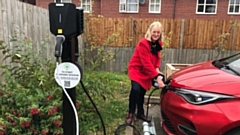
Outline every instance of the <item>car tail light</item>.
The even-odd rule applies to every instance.
[[[198,91],[185,89],[177,88],[175,88],[174,92],[182,97],[188,102],[192,104],[197,104],[195,105],[203,104],[219,100],[230,99],[236,98],[235,96],[220,94],[213,93],[207,92]]]

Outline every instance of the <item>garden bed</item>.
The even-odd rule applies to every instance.
[[[165,77],[166,79],[170,76],[175,72],[181,69],[190,65],[192,64],[181,64],[171,63],[167,63],[165,66]]]

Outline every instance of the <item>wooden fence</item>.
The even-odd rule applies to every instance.
[[[111,34],[112,35],[119,32],[118,38],[115,42],[107,44],[109,47],[108,49],[116,53],[116,60],[102,65],[102,70],[117,71],[125,71],[128,62],[138,41],[144,36],[149,25],[154,21],[160,21],[164,27],[165,35],[172,31],[172,34],[170,37],[171,41],[169,48],[165,51],[165,55],[163,58],[163,66],[165,62],[172,63],[194,63],[206,60],[213,59],[215,55],[214,45],[218,36],[228,31],[231,25],[230,20],[190,20],[180,19],[140,18],[110,18],[98,17],[92,18],[86,17],[85,32],[81,37],[86,41],[91,33],[95,36],[90,40],[95,40],[100,43],[109,39]],[[27,39],[32,42],[32,48],[36,51],[40,51],[44,52],[46,57],[54,60],[55,37],[50,33],[49,24],[49,19],[48,10],[21,2],[18,0],[0,0],[0,40],[3,40],[11,49],[15,49],[11,41],[12,37],[17,37],[21,39]],[[230,30],[230,35],[227,41],[226,46],[228,50],[220,56],[226,56],[239,51],[240,49],[240,27],[235,27]],[[81,48],[85,46],[84,42],[80,42],[80,51],[85,50]],[[0,52],[0,62],[3,58]],[[42,41],[49,41],[43,44]],[[40,49],[44,47],[44,50]]]
[[[50,33],[49,24],[48,10],[41,8],[28,4],[21,2],[18,0],[1,0],[0,3],[0,40],[2,40],[8,45],[9,45],[11,49],[13,46],[12,42],[10,41],[14,38],[18,38],[19,40],[23,39],[27,40],[33,44],[32,48],[37,51],[42,51],[44,52],[46,57],[53,57],[53,49],[55,46],[55,37]],[[39,50],[43,47],[41,46],[44,45],[46,49],[44,50]],[[49,41],[48,43],[44,44],[43,45],[43,41]]]
[[[229,31],[230,35],[227,39],[226,45],[226,49],[235,50],[240,50],[240,27],[231,27],[230,20],[192,20],[178,19],[144,18],[115,18],[93,17],[86,17],[85,30],[85,35],[93,34],[98,41],[105,41],[111,35],[115,33],[119,33],[119,37],[117,41],[108,46],[135,46],[140,39],[144,36],[147,29],[150,24],[154,21],[160,21],[164,27],[165,35],[171,32],[173,33],[170,37],[171,41],[169,48],[201,49],[215,49],[215,44],[218,40],[218,36],[223,34]],[[39,44],[47,38],[51,40],[54,45],[54,38],[50,32],[49,27],[49,21],[48,10],[14,0],[0,0],[0,6],[2,10],[0,12],[0,40],[3,40],[8,43],[13,35],[16,35],[20,37],[25,37],[29,38],[34,41],[35,44]],[[37,48],[37,45],[34,46]]]
[[[163,26],[165,35],[169,34],[171,31],[172,35],[170,36],[171,42],[168,48],[177,48],[200,49],[214,49],[219,36],[229,32],[230,35],[226,38],[226,46],[225,44],[226,49],[240,50],[240,27],[232,27],[232,24],[230,20],[200,20],[170,19],[134,18],[103,18],[101,17],[97,19],[95,18],[88,18],[86,25],[86,34],[95,34],[98,38],[99,41],[103,41],[107,39],[111,34],[116,33],[120,33],[119,40],[110,45],[113,46],[135,46],[138,41],[144,36],[147,29],[150,24],[155,21],[160,21]],[[233,20],[240,24],[240,21]]]

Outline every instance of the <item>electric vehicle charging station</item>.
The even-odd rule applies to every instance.
[[[63,3],[58,1],[58,2],[49,4],[49,12],[50,30],[52,34],[56,36],[56,41],[55,52],[54,54],[56,58],[57,64],[54,74],[55,79],[58,84],[62,87],[63,91],[62,97],[63,103],[62,105],[63,109],[63,127],[64,135],[79,135],[79,130],[78,119],[76,110],[75,106],[76,100],[76,91],[75,87],[80,81],[84,91],[85,89],[81,80],[82,74],[82,70],[78,62],[79,53],[78,46],[78,36],[82,34],[84,30],[84,16],[83,9],[77,8],[75,4],[69,3]],[[155,129],[147,123],[143,122],[144,135],[153,134],[155,134]],[[93,104],[100,118],[103,126],[104,135],[106,135],[105,127],[102,119],[100,114],[96,108],[97,107]],[[88,94],[87,95],[92,103],[93,102]],[[61,58],[61,64],[59,64],[59,58]]]
[[[64,135],[72,135],[79,134],[78,127],[78,120],[75,106],[76,100],[76,93],[75,86],[80,82],[82,74],[80,65],[78,63],[79,52],[78,49],[78,41],[77,37],[83,33],[84,23],[83,9],[76,8],[76,5],[69,3],[65,3],[58,2],[54,3],[49,3],[49,12],[50,30],[52,34],[56,36],[55,56],[57,61],[57,66],[54,75],[57,82],[63,89],[62,99],[63,101],[62,108],[63,106],[63,127]],[[60,57],[62,63],[58,66],[59,59]]]

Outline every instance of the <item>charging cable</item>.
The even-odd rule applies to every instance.
[[[131,127],[133,130],[134,135],[141,135],[140,131],[134,126],[130,124],[121,124],[123,125],[119,125],[116,130],[115,129],[114,135],[121,135],[121,132],[124,130],[126,130],[126,127]]]
[[[55,54],[56,60],[56,74],[59,75],[58,67],[59,65],[59,57],[61,57],[62,53],[62,47],[63,49],[62,45],[65,40],[65,36],[63,35],[57,35],[56,38]],[[58,79],[59,83],[60,87],[61,86],[64,93],[68,99],[73,109],[75,116],[76,120],[75,118],[76,122],[76,135],[79,135],[79,123],[77,111],[75,106],[71,98],[67,92],[63,84],[62,85],[62,81],[60,77],[58,76],[59,77],[55,77]]]
[[[148,115],[149,105],[150,97],[152,96],[153,92],[157,91],[155,90],[161,90],[159,88],[155,87],[151,92],[148,97],[147,104],[146,116],[148,119]]]
[[[62,80],[58,78],[60,78],[59,76],[55,78],[59,79],[58,80],[58,83],[62,88],[64,92],[71,104],[75,114],[76,118],[76,123],[77,135],[78,135],[79,131],[79,127],[78,118],[77,112],[75,106],[70,97],[66,91],[66,90],[61,81]],[[106,135],[106,131],[104,123],[100,113],[97,108],[91,97],[88,92],[84,86],[82,81],[80,79],[80,82],[85,93],[86,93],[92,104],[96,110],[97,113],[100,118],[102,126],[103,126],[104,135]],[[58,75],[59,71],[58,72],[59,67],[58,69],[59,66],[58,63],[58,59],[57,57],[57,61],[56,65],[57,69],[56,68],[55,74]]]
[[[71,98],[67,92],[61,81],[60,77],[56,77],[59,79],[60,86],[62,87],[64,93],[67,97],[73,109],[75,116],[76,120],[75,118],[76,122],[76,135],[79,135],[79,121],[77,111],[75,106]],[[57,76],[59,74],[58,69],[58,65],[59,65],[57,60],[56,64]]]
[[[62,45],[65,40],[65,37],[62,35],[57,35],[56,38],[55,56],[56,58],[56,68],[55,73],[57,76],[57,77],[55,76],[55,78],[58,83],[62,88],[64,93],[67,97],[73,109],[75,115],[76,121],[76,135],[79,135],[79,123],[77,111],[75,106],[71,98],[67,92],[65,88],[59,75],[59,69],[61,67],[61,63],[59,68],[59,56],[60,58],[62,54],[62,47],[63,49]],[[95,108],[98,115],[100,117],[101,123],[103,127],[104,135],[106,135],[106,131],[104,123],[100,113],[97,108],[95,104],[91,98],[91,97],[86,89],[83,84],[80,78],[80,82],[83,88],[83,89],[87,95],[94,107]],[[81,72],[81,68],[78,64],[77,66],[79,71]],[[77,83],[79,83],[78,81]]]
[[[80,81],[81,84],[83,89],[90,100],[96,111],[99,117],[100,117],[101,123],[103,127],[103,129],[104,135],[106,135],[106,131],[104,123],[101,115],[95,104],[92,99],[88,92],[84,86],[82,81]]]

